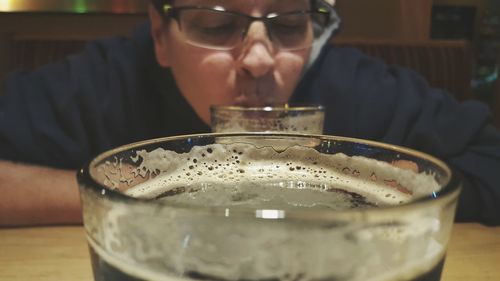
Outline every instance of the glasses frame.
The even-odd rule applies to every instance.
[[[267,35],[271,42],[274,43],[271,25],[270,22],[281,16],[294,15],[316,15],[324,17],[324,23],[323,30],[330,23],[331,17],[331,11],[323,6],[317,7],[311,10],[304,10],[292,11],[279,14],[277,13],[272,13],[259,17],[253,16],[239,12],[223,9],[219,9],[216,7],[192,6],[185,6],[175,7],[167,3],[164,3],[159,10],[161,14],[166,21],[173,19],[178,22],[179,29],[182,33],[182,24],[180,19],[180,15],[183,11],[196,10],[205,10],[220,13],[230,14],[236,16],[241,17],[247,20],[247,24],[241,35],[240,41],[231,46],[225,47],[209,46],[199,43],[194,42],[186,38],[186,42],[195,46],[209,49],[222,50],[232,50],[242,43],[243,43],[249,29],[253,22],[259,21],[263,23],[266,28]],[[298,50],[310,47],[310,45],[293,48],[284,48],[280,47],[280,49],[293,50]]]

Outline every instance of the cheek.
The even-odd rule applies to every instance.
[[[191,78],[189,84],[197,88],[204,100],[213,104],[230,97],[233,89],[236,75],[234,60],[230,54],[224,53],[208,53],[198,57],[197,62],[193,64],[190,71],[185,74]]]
[[[277,71],[283,74],[283,76],[289,77],[293,77],[297,75],[300,75],[305,65],[306,59],[302,56],[294,54],[283,54],[276,57],[276,61]]]
[[[287,98],[290,97],[299,81],[305,65],[307,61],[308,53],[284,53],[276,56],[276,67],[275,78],[278,84]]]
[[[203,74],[203,78],[207,83],[211,83],[216,84],[219,88],[223,88],[230,80],[234,79],[235,71],[235,62],[233,58],[230,54],[226,53],[213,53],[202,57],[197,67],[199,72]]]
[[[234,62],[231,55],[197,48],[190,48],[190,46],[186,46],[183,51],[177,52],[177,56],[172,59],[171,68],[176,79],[179,88],[186,99],[200,116],[207,122],[209,106],[213,104],[227,104],[231,102],[235,79]]]

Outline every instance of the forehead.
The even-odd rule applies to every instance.
[[[278,10],[289,9],[302,9],[308,7],[310,0],[176,0],[175,2],[176,6],[202,6],[206,7],[221,6],[227,9],[232,10],[247,11],[255,9],[259,9],[268,11],[269,10],[280,9]]]

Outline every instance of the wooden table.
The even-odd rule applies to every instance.
[[[83,227],[44,227],[37,228],[0,229],[0,280],[9,280],[13,281],[22,280],[92,280],[91,268]],[[500,281],[500,227],[490,228],[476,224],[456,224],[453,233],[444,270],[442,281],[472,281],[477,280],[486,281]]]

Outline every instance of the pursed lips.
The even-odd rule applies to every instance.
[[[237,90],[235,101],[235,105],[242,106],[262,106],[275,104],[277,98],[276,87],[272,83],[268,83],[260,81],[259,82],[247,83],[243,85],[240,84]]]

